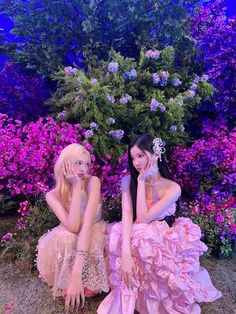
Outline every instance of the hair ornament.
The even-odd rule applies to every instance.
[[[160,139],[162,138],[155,138],[153,141],[153,150],[154,154],[156,154],[160,160],[161,161],[162,161],[161,156],[161,154],[164,154],[166,150],[164,146],[165,146],[165,142]]]

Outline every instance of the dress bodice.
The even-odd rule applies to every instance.
[[[158,196],[158,192],[156,188],[154,187],[148,187],[150,188],[146,188],[146,203],[149,210],[152,206],[153,206],[160,200]],[[162,220],[163,219],[167,216],[170,216],[175,214],[176,208],[176,203],[174,203],[164,212],[160,213],[160,214],[157,218],[158,220]]]
[[[160,200],[157,188],[156,187],[154,184],[150,185],[147,184],[146,187],[146,203],[149,210],[153,205],[154,205]],[[157,218],[157,220],[161,220],[165,218],[166,216],[170,216],[174,214],[175,214],[176,208],[176,203],[173,203],[170,207],[165,210],[167,211],[162,212]],[[130,176],[126,176],[122,178],[121,185],[121,189],[122,193],[125,192],[129,191],[130,194]]]

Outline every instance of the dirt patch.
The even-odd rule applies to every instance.
[[[7,303],[11,303],[15,304],[14,314],[64,314],[64,302],[60,299],[53,300],[51,293],[50,288],[39,279],[36,274],[32,274],[20,273],[17,269],[15,264],[9,264],[1,263],[0,268],[0,305]],[[208,258],[204,257],[202,260],[202,264],[209,272],[214,284],[223,294],[222,298],[212,303],[201,305],[202,310],[202,314],[236,314],[236,304],[234,300],[236,300],[236,258],[229,260],[218,260],[214,258]],[[98,306],[101,301],[105,296],[105,293],[94,298],[87,299],[84,310],[79,311],[80,314],[95,314]]]

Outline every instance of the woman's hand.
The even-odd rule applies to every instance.
[[[65,160],[62,166],[63,173],[67,181],[73,186],[81,183],[81,179],[76,173],[75,168],[73,162],[74,161],[69,160]]]
[[[82,309],[84,307],[85,299],[84,292],[84,288],[83,288],[81,275],[77,276],[78,275],[73,275],[73,272],[72,272],[70,281],[68,287],[66,296],[65,301],[65,307],[66,313],[69,313],[69,311],[74,311],[75,308],[77,311],[81,304]]]
[[[153,176],[157,174],[158,172],[157,159],[159,158],[155,155],[152,155],[148,152],[146,152],[148,159],[148,163],[145,169],[140,172],[138,177],[138,181],[145,181],[149,179]]]
[[[132,289],[133,285],[134,285],[135,273],[135,266],[134,261],[130,253],[126,255],[122,255],[121,260],[121,275],[122,279],[127,287]]]

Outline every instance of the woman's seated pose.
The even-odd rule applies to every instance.
[[[98,309],[98,314],[133,314],[135,310],[142,314],[175,314],[179,313],[194,314],[200,313],[199,302],[211,302],[221,297],[221,293],[213,286],[207,271],[199,263],[199,258],[207,249],[206,245],[200,241],[201,235],[201,229],[189,219],[184,217],[175,219],[178,215],[176,211],[176,202],[181,194],[181,188],[172,178],[163,155],[165,151],[164,144],[160,138],[155,138],[145,133],[134,140],[128,150],[128,163],[130,175],[122,179],[122,221],[111,226],[107,234],[110,274],[109,278],[112,289],[108,296],[103,300]]]
[[[72,310],[76,307],[83,306],[85,301],[85,297],[93,296],[102,291],[108,292],[109,289],[107,279],[103,254],[104,246],[104,238],[105,224],[101,219],[101,209],[100,180],[94,176],[89,176],[89,171],[91,160],[89,152],[82,146],[78,144],[71,144],[64,148],[55,164],[54,171],[55,179],[56,183],[55,188],[46,194],[46,201],[61,223],[39,239],[38,246],[37,266],[40,276],[48,285],[52,286],[53,296],[63,296],[65,299],[65,305],[66,311]]]

